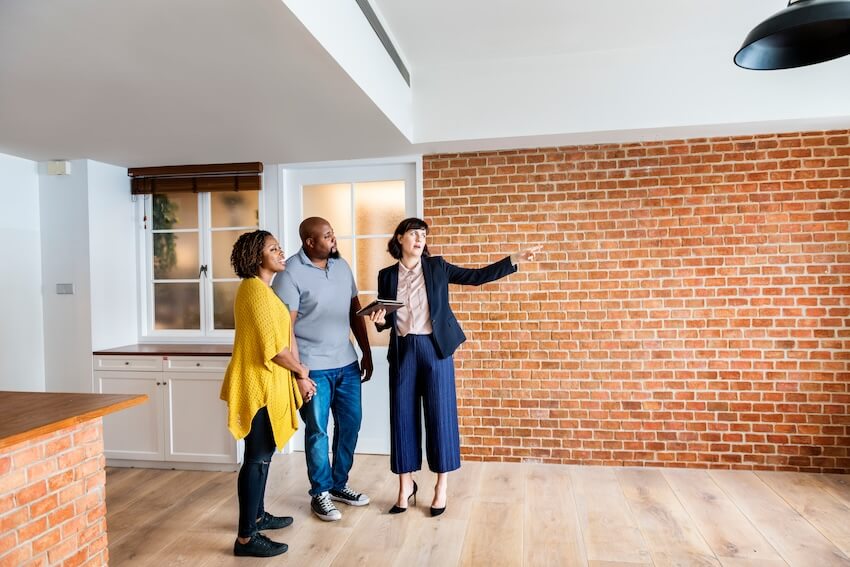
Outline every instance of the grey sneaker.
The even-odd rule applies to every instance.
[[[341,519],[342,515],[332,502],[328,492],[323,492],[318,495],[313,497],[311,503],[311,508],[315,515],[325,521],[336,521]]]
[[[335,501],[341,502],[355,506],[364,506],[369,504],[370,500],[367,495],[353,491],[347,484],[345,487],[339,490],[334,489],[330,490],[330,498]]]

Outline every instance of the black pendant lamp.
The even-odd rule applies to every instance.
[[[761,70],[784,69],[804,66],[831,60],[850,54],[850,0],[790,0],[787,8],[775,14],[754,28],[747,36],[741,48],[734,56],[734,64],[746,69]]]

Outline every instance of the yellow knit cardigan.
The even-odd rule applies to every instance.
[[[263,407],[267,407],[276,446],[280,449],[287,443],[298,426],[297,410],[303,403],[300,392],[290,371],[271,361],[280,352],[291,345],[291,320],[289,312],[285,305],[263,281],[255,277],[242,280],[236,295],[234,307],[235,321],[235,334],[232,357],[226,372],[220,396],[228,404],[228,428],[236,439],[243,439],[250,431],[251,423],[257,411]]]

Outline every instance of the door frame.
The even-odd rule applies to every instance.
[[[283,239],[283,245],[288,258],[300,249],[298,227],[303,216],[302,187],[306,185],[338,183],[354,183],[395,179],[405,179],[405,211],[408,216],[422,217],[424,209],[421,156],[405,156],[378,160],[365,160],[284,165],[279,166],[277,178],[279,187],[278,230]],[[371,347],[375,370],[371,380],[363,384],[363,420],[356,452],[372,454],[389,454],[389,383],[386,347]],[[303,428],[295,433],[287,450],[304,450]],[[332,435],[330,425],[327,434]],[[356,343],[355,348],[360,356]]]

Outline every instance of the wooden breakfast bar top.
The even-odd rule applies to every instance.
[[[25,392],[0,391],[0,415],[4,416],[0,422],[0,450],[22,442],[127,408],[143,403],[149,398],[145,395]]]

